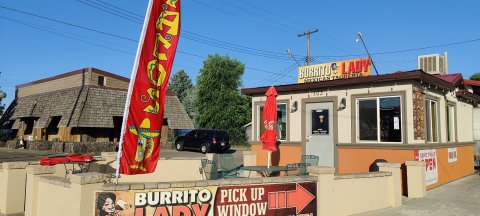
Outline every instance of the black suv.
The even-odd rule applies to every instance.
[[[177,137],[175,141],[175,146],[178,151],[183,151],[181,150],[188,149],[199,150],[203,153],[216,152],[224,152],[230,148],[229,137],[228,132],[219,130],[207,129],[196,129],[187,133],[186,135]]]

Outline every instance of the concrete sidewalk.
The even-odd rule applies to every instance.
[[[359,215],[364,216],[475,216],[480,215],[480,175],[476,174],[464,178],[427,191],[427,197],[416,199],[405,199],[401,207],[385,209],[362,214]]]

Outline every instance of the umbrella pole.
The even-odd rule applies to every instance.
[[[270,169],[271,159],[271,151],[268,151],[268,162],[267,160],[268,164],[267,162],[267,168]]]

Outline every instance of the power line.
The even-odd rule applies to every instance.
[[[112,34],[105,32],[89,28],[74,24],[51,18],[46,17],[44,16],[38,15],[31,13],[11,8],[5,7],[0,5],[0,9],[1,8],[8,10],[13,11],[24,14],[40,18],[47,20],[53,21],[59,23],[60,23],[74,27],[79,28],[93,32],[118,38],[134,42],[138,42],[138,40],[136,40],[129,38],[117,35]]]
[[[190,40],[205,44],[212,46],[229,50],[246,54],[275,59],[284,60],[288,60],[288,57],[282,57],[285,55],[278,53],[257,49],[229,43],[214,39],[204,36],[203,37],[208,39],[213,40],[213,42],[200,38],[194,33],[184,30],[182,30],[188,34],[192,34],[194,35],[186,38]],[[101,31],[66,22],[47,17],[15,9],[0,6],[2,8],[24,14],[48,20],[79,28],[90,31],[128,40],[134,42],[138,42],[138,40],[133,39]],[[119,16],[116,14],[105,11],[106,12],[116,16]],[[246,50],[250,49],[254,51]],[[226,43],[222,44],[219,43]]]
[[[114,51],[115,51],[127,54],[134,55],[134,53],[132,53],[117,49],[99,44],[91,42],[81,39],[69,36],[62,33],[56,32],[52,30],[47,29],[47,28],[30,24],[20,21],[13,19],[7,18],[9,17],[0,16],[0,19],[2,19],[17,23],[22,25],[40,30],[47,32],[67,38],[71,39],[88,44],[95,46],[100,47]]]

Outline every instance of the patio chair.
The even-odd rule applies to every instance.
[[[240,166],[236,165],[235,164],[233,156],[233,154],[219,154],[220,167],[219,171],[222,178],[235,178],[239,177],[239,174]]]
[[[202,175],[203,180],[211,180],[218,179],[218,171],[216,163],[214,161],[205,159],[202,159],[201,161],[201,165],[202,165],[199,169],[199,170]]]
[[[318,166],[319,158],[319,156],[313,155],[302,155],[301,158],[301,163],[305,163],[309,165],[307,166]]]
[[[308,174],[307,170],[307,166],[310,166],[310,164],[306,163],[292,163],[286,165],[287,169],[286,168],[285,176],[291,175],[289,176],[302,175],[306,175]]]

